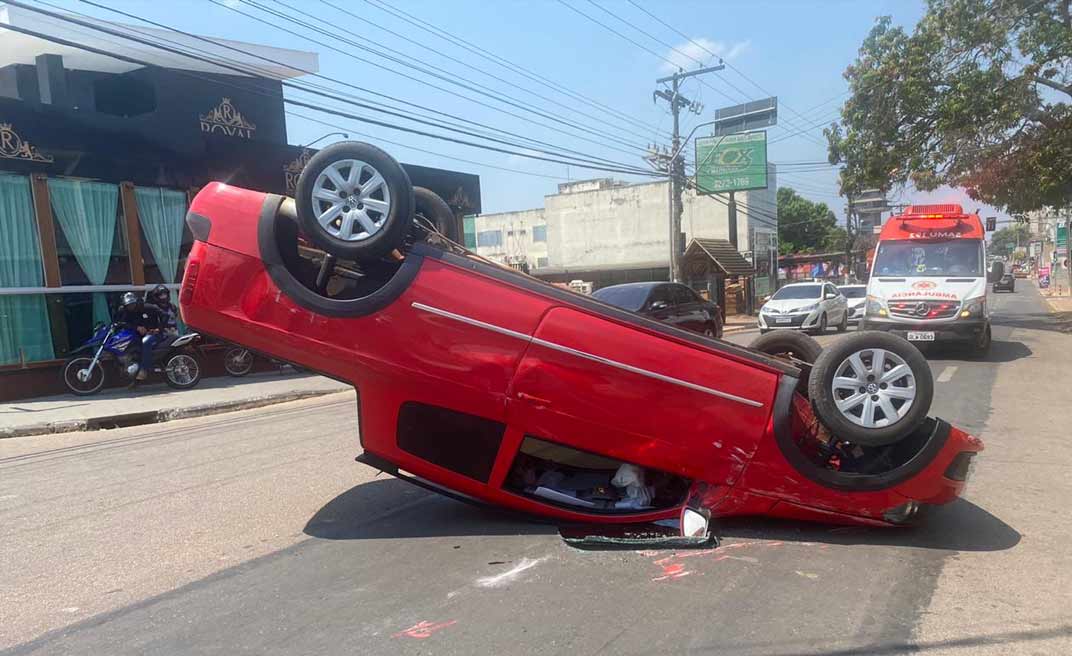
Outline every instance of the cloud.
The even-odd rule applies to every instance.
[[[697,37],[687,42],[677,45],[664,55],[669,62],[664,62],[660,68],[664,72],[672,72],[680,68],[687,70],[698,66],[697,60],[709,64],[714,63],[715,56],[728,60],[735,59],[749,49],[751,42],[748,40],[729,43],[711,40],[704,37]]]

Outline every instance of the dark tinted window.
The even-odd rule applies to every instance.
[[[631,311],[638,311],[643,307],[651,287],[644,285],[621,285],[599,289],[593,293],[593,297],[610,304]]]
[[[853,287],[841,287],[839,289],[844,296],[849,299],[864,298],[866,294],[866,288],[862,286],[855,286]]]
[[[671,291],[672,288],[668,285],[661,285],[653,289],[649,297],[647,305],[648,308],[652,307],[655,303],[660,302],[666,303],[668,306],[673,305],[674,301]]]
[[[772,296],[772,300],[799,299],[816,299],[820,297],[821,285],[815,284],[809,285],[797,285],[784,287],[780,289]]]
[[[674,285],[671,289],[672,297],[675,304],[682,305],[696,302],[696,298],[690,289],[682,285]]]
[[[837,290],[833,285],[827,284],[826,286],[825,284],[824,294],[832,294],[836,296],[837,294]]]

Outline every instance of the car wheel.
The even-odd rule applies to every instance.
[[[897,336],[877,331],[864,331],[839,339],[821,353],[812,369],[808,388],[810,398],[818,416],[825,426],[840,439],[865,446],[881,446],[894,443],[913,432],[927,416],[933,396],[933,378],[926,359],[915,346]]]
[[[253,367],[254,362],[254,358],[253,354],[250,350],[239,347],[235,347],[227,350],[224,355],[223,361],[226,372],[230,375],[236,377],[242,377],[250,373]]]
[[[822,346],[813,338],[798,331],[780,331],[766,335],[762,335],[751,342],[749,348],[780,358],[802,361],[810,364],[815,362],[822,351]],[[810,367],[803,367],[800,382],[800,391],[806,393],[810,372]]]
[[[299,177],[295,197],[299,222],[304,235],[329,254],[348,260],[374,259],[387,254],[401,245],[412,224],[414,201],[413,187],[405,171],[398,162],[385,152],[369,144],[358,142],[341,142],[325,148],[313,156]]]
[[[848,327],[848,312],[847,310],[843,312],[842,321],[837,325],[837,332],[842,333],[846,331]]]
[[[459,241],[454,213],[443,199],[433,191],[422,187],[414,187],[414,213],[416,217],[422,217],[434,226],[435,230],[448,239],[455,242]]]

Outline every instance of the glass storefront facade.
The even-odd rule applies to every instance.
[[[128,290],[139,291],[158,283],[177,284],[193,240],[185,223],[188,195],[187,190],[134,186],[138,221],[127,220],[118,185],[52,176],[34,185],[30,176],[0,172],[0,225],[4,226],[0,247],[0,366],[18,366],[61,359],[88,339],[97,323],[109,321],[121,294]],[[46,286],[45,268],[47,258],[53,258],[60,286]],[[37,216],[44,199],[34,199],[34,193],[47,194],[49,218]],[[140,262],[132,261],[130,241],[140,244]],[[42,225],[51,231],[50,239],[42,240]],[[43,243],[55,244],[52,252],[42,248]]]

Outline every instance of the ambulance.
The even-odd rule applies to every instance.
[[[991,325],[987,298],[988,282],[984,224],[977,215],[965,213],[959,204],[909,206],[904,213],[891,217],[882,228],[875,250],[861,330],[880,330],[892,332],[912,342],[959,342],[967,344],[978,354],[987,353],[991,343]]]

